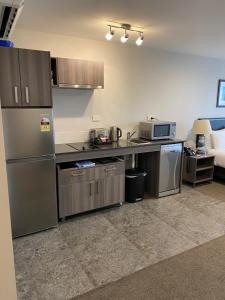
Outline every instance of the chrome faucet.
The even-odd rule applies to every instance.
[[[132,139],[130,138],[137,132],[134,130],[130,132],[127,132],[127,140],[128,140]]]

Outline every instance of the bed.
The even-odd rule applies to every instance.
[[[219,149],[215,149],[209,146],[208,149],[209,154],[211,154],[215,156],[215,160],[214,177],[217,178],[224,180],[225,180],[225,149],[223,150]],[[225,118],[203,118],[209,120],[213,131],[217,131],[220,130],[225,129]]]

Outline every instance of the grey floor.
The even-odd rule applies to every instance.
[[[110,209],[72,219],[58,226],[58,228],[14,240],[14,250],[18,296],[19,300],[46,299],[63,300],[84,293],[101,285],[118,279],[150,265],[177,254],[225,234],[225,185],[217,183],[207,184],[193,189],[185,185],[181,194],[158,199],[148,199],[135,204],[126,204],[119,208]]]

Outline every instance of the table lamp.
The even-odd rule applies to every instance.
[[[196,120],[195,120],[193,125],[192,132],[194,134],[196,134],[196,154],[203,155],[207,154],[206,153],[205,144],[205,136],[206,134],[210,134],[212,131],[211,126],[209,120],[204,119],[200,120],[198,119]]]

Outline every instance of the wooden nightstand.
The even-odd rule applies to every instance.
[[[213,180],[214,164],[214,156],[210,155],[204,155],[188,156],[184,155],[183,164],[183,180],[192,184],[194,188],[197,183],[206,182],[210,182]]]

